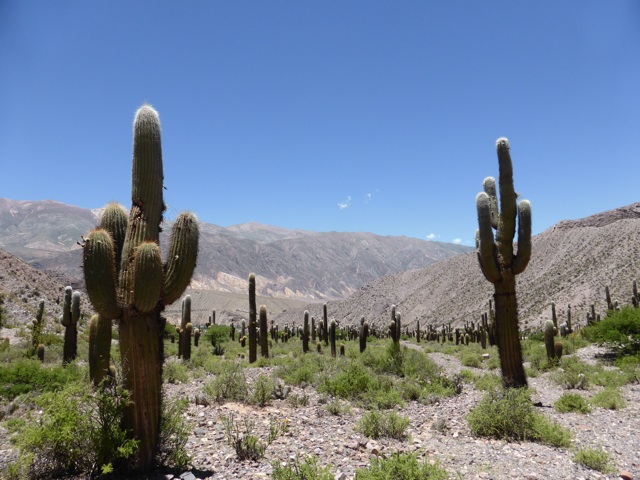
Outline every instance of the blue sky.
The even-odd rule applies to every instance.
[[[316,231],[364,231],[471,244],[477,227],[475,197],[485,176],[498,174],[494,140],[505,135],[511,142],[516,191],[531,201],[534,234],[561,220],[577,218],[640,201],[640,1],[298,1],[4,1],[0,3],[0,197],[31,200],[50,199],[94,209],[114,199],[129,206],[133,114],[142,103],[150,102],[159,112],[162,123],[168,217],[188,208],[204,221],[225,226],[249,221]]]

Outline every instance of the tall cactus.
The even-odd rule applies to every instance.
[[[303,351],[305,353],[309,352],[310,349],[309,344],[310,335],[309,318],[309,311],[305,309],[303,319],[303,333],[302,337]]]
[[[336,358],[336,325],[335,320],[332,320],[329,329],[329,336],[331,352],[332,357]]]
[[[145,104],[135,113],[132,173],[132,204],[121,249],[118,248],[118,240],[109,230],[100,227],[90,232],[85,240],[83,252],[83,265],[86,288],[95,311],[106,318],[118,320],[124,386],[131,394],[132,402],[125,410],[123,425],[141,443],[136,455],[135,469],[143,472],[152,468],[159,437],[162,391],[163,335],[165,320],[161,315],[164,307],[178,300],[190,282],[196,261],[198,245],[198,229],[196,217],[189,213],[183,213],[178,216],[172,228],[167,260],[163,265],[159,245],[159,233],[165,206],[162,195],[163,187],[163,173],[160,124],[157,111]],[[119,255],[121,259],[119,275],[117,261]]]
[[[191,320],[191,295],[186,295],[183,299],[182,303],[181,320],[179,342],[179,357],[181,355],[184,360],[190,360],[191,350],[191,334],[193,330]]]
[[[269,336],[268,326],[267,309],[266,305],[261,305],[259,309],[259,339],[261,354],[262,357],[267,358],[269,357]]]
[[[328,320],[327,309],[327,305],[325,302],[323,305],[323,334],[324,338],[325,346],[329,346],[329,329]]]
[[[249,322],[249,363],[254,363],[257,359],[257,319],[256,296],[256,283],[255,274],[251,273],[249,276]]]
[[[531,210],[530,203],[524,199],[517,204],[517,196],[513,184],[513,174],[509,143],[506,138],[501,138],[496,141],[499,164],[499,182],[500,198],[499,207],[496,192],[495,178],[489,177],[483,181],[484,191],[477,195],[476,200],[479,229],[476,235],[477,250],[480,267],[487,280],[494,284],[495,320],[495,330],[500,357],[503,382],[506,387],[525,387],[527,383],[523,363],[519,332],[516,292],[516,275],[524,271],[530,259],[531,253]],[[517,253],[514,251],[514,238],[516,230],[516,219],[518,228]],[[496,230],[495,239],[493,230]]]

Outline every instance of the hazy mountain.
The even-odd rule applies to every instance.
[[[422,267],[470,250],[463,246],[404,237],[380,236],[369,233],[311,232],[250,223],[225,227],[202,223],[198,263],[191,286],[195,289],[211,289],[216,291],[242,293],[247,292],[247,279],[250,272],[256,273],[258,292],[265,296],[315,300],[345,298],[362,286],[382,276]],[[38,268],[71,278],[77,283],[82,282],[80,240],[98,223],[98,212],[49,201],[32,202],[0,199],[0,247]],[[169,229],[166,224],[161,243],[166,248]]]
[[[572,320],[584,324],[589,306],[594,303],[598,313],[604,314],[606,308],[604,288],[609,285],[613,299],[625,305],[631,301],[633,279],[640,274],[640,244],[638,236],[640,229],[640,203],[576,220],[562,222],[533,237],[531,262],[525,271],[517,277],[517,294],[521,324],[534,326],[551,317],[551,302],[555,302],[558,314],[562,319],[566,318],[568,304],[572,306]],[[329,317],[348,323],[358,321],[362,315],[370,322],[387,322],[390,304],[396,304],[405,324],[414,325],[417,319],[423,324],[440,325],[451,322],[455,324],[479,320],[482,312],[487,311],[489,298],[493,295],[493,286],[483,276],[478,265],[476,254],[472,252],[450,258],[422,269],[399,273],[370,282],[345,300],[329,303]],[[295,311],[291,310],[277,317],[278,322],[300,321],[303,309],[308,307],[312,315],[321,316],[320,305],[309,305]]]

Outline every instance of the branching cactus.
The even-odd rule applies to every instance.
[[[102,226],[90,232],[85,240],[83,252],[83,265],[86,287],[91,302],[96,312],[106,318],[118,320],[120,347],[124,387],[130,391],[132,402],[125,410],[123,425],[141,443],[136,455],[135,470],[146,471],[153,467],[154,455],[158,447],[161,410],[164,318],[160,315],[165,307],[179,299],[190,282],[195,267],[198,247],[198,229],[196,217],[189,213],[181,213],[173,224],[166,263],[162,263],[159,244],[159,234],[165,205],[163,199],[163,173],[160,124],[157,112],[147,104],[136,112],[134,124],[132,175],[132,204],[120,249],[118,236]]]
[[[267,309],[266,305],[261,305],[259,309],[259,335],[261,355],[262,357],[267,358],[269,357],[269,341],[268,326]]]
[[[495,320],[495,333],[499,350],[504,385],[508,387],[525,387],[527,383],[523,365],[519,331],[516,292],[516,276],[524,271],[530,259],[531,253],[531,209],[529,201],[523,200],[518,203],[513,184],[513,173],[508,140],[502,137],[496,142],[499,164],[499,183],[500,197],[498,205],[495,178],[489,177],[483,181],[484,191],[478,194],[476,199],[479,229],[476,234],[477,252],[481,269],[487,280],[494,284]],[[517,253],[514,249],[514,238],[517,224],[518,233],[517,242]]]
[[[112,336],[112,320],[97,314],[91,318],[89,325],[89,364],[90,378],[94,386],[98,386],[108,373],[110,362],[110,352]]]
[[[248,337],[249,343],[249,363],[254,363],[257,359],[257,319],[256,296],[256,283],[255,274],[251,273],[249,277],[249,327],[248,329],[249,333]]]

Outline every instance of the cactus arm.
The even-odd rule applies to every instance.
[[[483,182],[483,187],[484,191],[489,197],[490,205],[490,209],[491,225],[493,229],[498,229],[498,212],[497,197],[495,181],[494,177],[486,177]]]
[[[531,209],[530,202],[526,200],[522,200],[518,205],[518,250],[512,264],[513,271],[516,275],[523,272],[526,268],[529,262],[531,255],[532,244],[531,243]]]
[[[71,325],[71,314],[72,292],[72,287],[68,285],[65,289],[65,293],[63,307],[63,313],[61,319],[61,324],[66,327]]]
[[[88,234],[85,241],[83,251],[83,265],[86,287],[91,302],[96,312],[108,318],[118,318],[120,314],[120,309],[117,301],[114,251],[112,239],[104,229],[95,229]]]
[[[142,242],[135,251],[134,256],[133,280],[130,284],[134,287],[132,296],[133,304],[138,311],[142,313],[148,313],[154,310],[158,303],[162,287],[163,277],[163,268],[160,250],[159,246],[154,242]]]
[[[498,227],[496,235],[496,242],[500,263],[508,268],[511,264],[513,257],[513,240],[516,230],[516,194],[513,185],[513,171],[509,143],[506,138],[501,138],[496,141],[499,165],[500,209]]]
[[[183,293],[191,281],[191,277],[195,268],[198,250],[198,241],[199,233],[197,219],[193,214],[186,212],[182,212],[177,218],[172,228],[167,261],[165,267],[165,277],[162,298],[162,304],[168,305],[176,301]]]
[[[121,257],[127,226],[127,214],[119,204],[112,202],[106,206],[102,214],[100,222],[100,227],[105,229],[110,235],[113,241],[115,254],[116,278],[118,278],[121,264]]]
[[[499,266],[496,260],[494,238],[492,227],[491,212],[491,201],[489,195],[484,192],[480,192],[476,198],[476,202],[479,228],[476,238],[479,264],[483,273],[487,280],[495,284],[500,281],[501,277]]]

